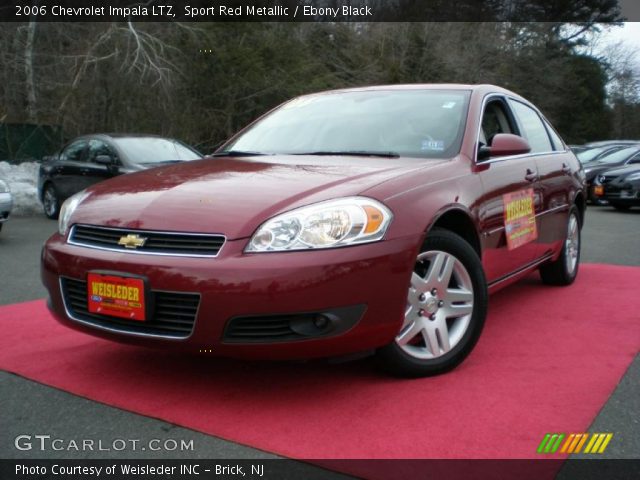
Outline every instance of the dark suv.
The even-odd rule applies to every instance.
[[[149,135],[121,134],[94,134],[79,137],[71,141],[55,155],[44,159],[39,171],[38,186],[38,194],[46,216],[53,219],[57,218],[63,201],[72,195],[100,181],[122,174],[146,169],[157,166],[203,158],[200,153],[178,140]]]

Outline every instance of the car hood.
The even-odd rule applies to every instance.
[[[640,172],[640,164],[634,164],[626,166],[608,169],[602,173],[608,176],[625,176],[634,173]]]
[[[603,164],[596,162],[592,162],[583,166],[586,176],[587,180],[590,181],[596,177],[599,174],[607,170],[620,167],[620,164]]]
[[[362,158],[358,157],[342,157],[271,156],[246,159],[216,158],[151,169],[118,177],[96,185],[87,190],[87,195],[73,215],[70,222],[137,229],[215,233],[225,234],[229,239],[249,237],[259,224],[276,214],[300,206],[328,199],[357,194],[388,179],[414,170],[427,168],[442,162],[435,160]]]

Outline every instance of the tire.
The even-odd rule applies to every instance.
[[[630,205],[615,203],[611,203],[612,206],[617,210],[622,211],[626,211],[630,209],[631,207]]]
[[[573,283],[577,275],[579,268],[581,245],[581,223],[577,208],[574,205],[569,212],[567,227],[567,232],[561,253],[557,260],[543,264],[539,270],[543,283],[551,285],[569,285]]]
[[[452,370],[468,356],[477,342],[485,322],[488,299],[487,284],[480,260],[474,249],[461,237],[447,230],[434,229],[427,237],[416,260],[416,264],[410,282],[404,323],[393,342],[377,350],[377,360],[382,368],[395,375],[405,377],[420,377],[436,375]]]
[[[57,219],[59,215],[61,207],[59,197],[57,193],[53,184],[49,183],[45,187],[43,191],[42,201],[43,205],[43,209],[46,216],[51,219]]]

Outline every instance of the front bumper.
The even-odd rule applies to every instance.
[[[7,220],[10,214],[13,207],[13,202],[11,193],[0,193],[0,222],[3,222]]]
[[[624,205],[635,206],[640,205],[640,188],[636,185],[631,184],[623,185],[618,185],[615,184],[611,185],[606,185],[604,198],[609,201],[617,204]]]
[[[244,254],[247,239],[228,241],[217,258],[199,258],[146,255],[105,251],[69,244],[56,233],[45,243],[42,254],[42,280],[50,295],[49,306],[58,321],[70,327],[98,336],[122,342],[179,349],[196,353],[206,350],[207,354],[233,357],[278,359],[338,356],[373,349],[391,342],[399,330],[403,321],[407,290],[417,251],[422,239],[420,235],[356,246],[324,250],[277,253]],[[74,320],[68,314],[61,292],[61,277],[84,280],[90,270],[106,270],[147,277],[150,290],[199,294],[200,300],[194,326],[188,338],[164,338],[129,332],[118,332]],[[321,312],[349,316],[348,322],[329,334],[298,339],[270,342],[229,340],[227,327],[231,319],[282,316],[297,316],[310,312]]]

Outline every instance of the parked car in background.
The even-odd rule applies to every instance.
[[[607,170],[597,176],[594,182],[595,188],[599,196],[608,202],[610,205],[619,210],[626,210],[634,206],[640,206],[640,163],[633,164]]]
[[[204,157],[193,148],[177,140],[173,139],[150,135],[118,134],[93,134],[79,137],[71,141],[55,155],[44,159],[39,171],[38,186],[38,196],[43,205],[45,215],[53,219],[57,218],[62,204],[66,198],[96,183],[115,176],[169,164],[200,159]]]
[[[640,146],[629,146],[607,154],[596,161],[584,165],[584,169],[586,177],[588,192],[588,199],[591,203],[598,204],[606,204],[606,200],[602,198],[599,191],[594,184],[595,178],[601,173],[614,167],[623,166],[629,164],[636,164],[640,163]]]
[[[4,180],[0,180],[0,231],[4,223],[8,219],[12,209],[13,205],[13,201],[10,189],[8,185]]]
[[[605,145],[607,146],[595,147],[585,147],[579,152],[574,152],[582,164],[586,164],[597,160],[602,157],[626,147],[623,145]]]
[[[577,154],[578,153],[589,149],[590,148],[583,145],[568,145],[568,146],[574,154]]]
[[[432,375],[453,369],[471,352],[483,329],[489,294],[537,270],[546,284],[569,285],[579,271],[580,233],[585,211],[584,173],[578,160],[535,106],[515,93],[490,85],[394,85],[323,92],[292,99],[242,130],[215,153],[216,161],[197,161],[124,176],[95,185],[65,201],[56,232],[44,245],[41,273],[55,318],[68,327],[113,340],[223,356],[270,359],[307,358],[375,352],[382,367],[402,376]]]
[[[591,142],[584,145],[587,147],[598,147],[612,145],[636,145],[640,144],[640,140],[607,140],[601,141]]]

